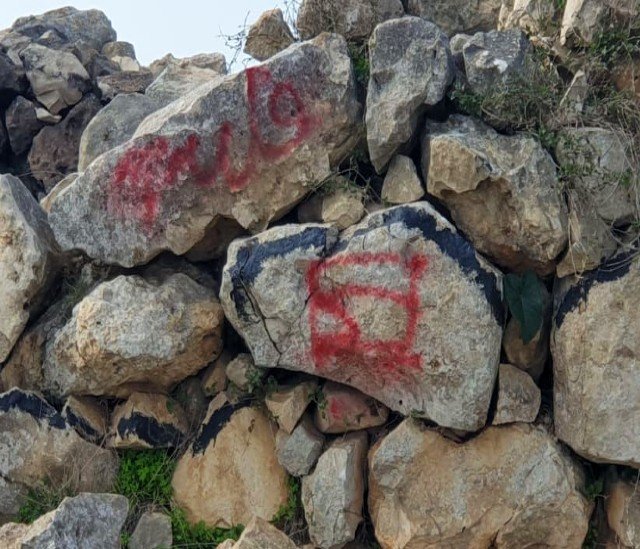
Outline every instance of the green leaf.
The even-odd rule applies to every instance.
[[[522,275],[508,274],[505,278],[505,294],[508,306],[512,316],[516,318],[520,324],[522,341],[526,344],[531,341],[539,331],[542,325],[544,313],[544,289],[541,282],[533,272],[528,272]]]

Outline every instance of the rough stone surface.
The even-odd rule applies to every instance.
[[[202,386],[206,395],[210,397],[215,397],[221,392],[225,390],[227,386],[226,367],[231,361],[234,358],[232,353],[225,349],[221,354],[205,371],[202,375]]]
[[[211,83],[219,80],[223,75],[213,70],[190,65],[183,67],[177,65],[169,64],[147,88],[145,94],[161,106],[165,106],[172,102],[185,96],[193,90],[204,84]]]
[[[369,508],[377,540],[384,549],[411,547],[485,547],[508,548],[519,547],[580,548],[587,533],[592,505],[580,491],[584,486],[583,472],[555,440],[541,428],[518,424],[510,426],[488,428],[478,436],[462,444],[452,441],[408,418],[369,452]]]
[[[22,96],[17,96],[8,108],[5,114],[5,121],[8,138],[13,152],[17,157],[30,149],[33,140],[44,124],[37,118],[34,104],[30,101]]]
[[[421,17],[436,24],[450,36],[459,33],[473,33],[483,31],[489,31],[497,27],[498,19],[502,0],[450,0],[445,2],[430,0],[407,0],[407,13]]]
[[[282,532],[265,520],[255,516],[246,527],[238,541],[233,545],[233,549],[296,549],[296,545]]]
[[[276,439],[277,453],[277,457],[279,462],[290,474],[298,477],[303,476],[308,474],[315,464],[322,452],[324,441],[324,437],[315,427],[309,416],[305,416],[290,434],[283,430],[278,431]]]
[[[317,388],[317,382],[313,381],[294,384],[293,386],[281,388],[267,395],[265,399],[265,403],[270,413],[276,420],[281,429],[291,434],[308,406]]]
[[[340,235],[329,226],[303,225],[276,227],[253,238],[235,241],[229,248],[220,294],[226,317],[245,340],[259,365],[302,371],[351,385],[403,414],[418,413],[444,426],[473,431],[484,424],[498,365],[503,319],[500,274],[481,259],[454,227],[425,202],[378,211]]]
[[[135,529],[129,540],[128,545],[128,549],[171,549],[173,542],[171,519],[168,515],[160,512],[146,512],[139,519]]]
[[[57,509],[44,515],[29,525],[10,523],[0,528],[0,545],[6,549],[49,548],[82,549],[96,548],[105,549],[118,549],[120,545],[120,533],[128,513],[129,505],[126,497],[114,494],[83,493],[77,496],[65,498]]]
[[[249,29],[245,43],[244,52],[251,56],[258,61],[264,61],[288,47],[294,42],[294,38],[288,25],[285,21],[281,9],[273,9],[263,13],[253,25]]]
[[[55,124],[59,123],[62,119],[62,115],[54,115],[44,108],[40,107],[36,107],[36,118],[45,124]]]
[[[425,108],[437,104],[444,96],[453,78],[453,66],[447,37],[435,24],[415,17],[405,17],[385,22],[376,28],[369,43],[370,53],[370,75],[367,98],[366,121],[368,147],[372,163],[378,172],[384,168],[401,146],[409,141],[416,131],[420,117]]]
[[[36,393],[13,389],[0,395],[0,477],[10,484],[34,488],[47,481],[53,486],[67,485],[73,491],[98,491],[111,489],[118,467],[118,460],[116,455],[82,439],[57,411]],[[0,499],[5,498],[3,489]]]
[[[612,76],[617,90],[634,94],[637,105],[640,104],[640,60],[636,60],[620,64],[619,66],[615,67]]]
[[[122,94],[117,96],[106,106],[97,113],[85,128],[79,144],[78,170],[83,171],[97,157],[103,153],[125,142],[132,137],[140,123],[150,114],[158,109],[158,104],[152,99],[141,94]]]
[[[327,381],[322,388],[321,402],[316,408],[314,421],[319,430],[324,433],[335,434],[371,428],[382,425],[387,421],[389,413],[388,408],[359,391],[347,386]]]
[[[255,231],[263,229],[268,222],[284,214],[310,191],[308,183],[323,180],[351,148],[359,132],[360,109],[356,99],[354,79],[345,41],[334,35],[322,35],[313,41],[297,44],[262,65],[200,87],[197,92],[148,117],[130,141],[101,156],[66,191],[52,207],[50,220],[57,239],[65,249],[78,248],[95,258],[127,266],[145,263],[165,249],[181,255],[201,240],[208,225],[218,215],[235,219],[243,226]]]
[[[361,220],[365,213],[362,193],[352,190],[338,190],[322,197],[321,218],[322,222],[335,226],[339,231],[345,229],[355,224]]]
[[[520,28],[530,34],[541,34],[545,32],[545,27],[546,23],[552,21],[554,16],[554,4],[545,0],[503,0],[499,14],[498,29],[501,30],[512,28]]]
[[[364,492],[364,469],[368,444],[366,432],[350,434],[333,442],[329,448],[320,456],[317,466],[312,474],[302,479],[302,500],[311,540],[317,546],[325,548],[341,547],[355,538],[356,530],[363,518]]]
[[[493,425],[498,425],[517,422],[528,423],[534,422],[538,414],[541,402],[541,395],[540,390],[530,376],[518,368],[509,364],[501,364],[499,371],[498,398],[495,415],[493,421]]]
[[[637,380],[636,371],[640,354],[640,342],[636,336],[640,327],[640,261],[632,254],[615,256],[598,270],[583,274],[580,279],[567,276],[557,287],[555,296],[556,310],[551,345],[554,362],[554,421],[557,436],[589,461],[627,464],[637,468],[640,464],[640,386]]]
[[[89,88],[90,76],[77,58],[71,53],[53,50],[38,44],[30,44],[20,54],[26,70],[26,74],[36,98],[53,114],[57,114],[62,110],[79,102],[83,95]]]
[[[637,0],[567,0],[562,20],[560,37],[562,45],[591,44],[598,34],[604,31],[610,20],[618,19],[618,24],[634,20],[638,15],[640,7]]]
[[[626,136],[606,128],[580,127],[563,130],[555,150],[556,156],[561,167],[579,174],[574,180],[574,186],[584,195],[588,196],[598,215],[606,221],[617,223],[627,222],[637,214],[637,207],[630,188],[624,185],[623,180],[632,169],[630,160],[632,153],[628,146]]]
[[[640,496],[636,482],[627,481],[620,478],[616,478],[607,482],[606,497],[604,498],[608,525],[615,534],[618,542],[624,547],[638,547],[640,543]]]
[[[418,200],[424,196],[424,190],[421,182],[418,176],[414,162],[408,157],[401,155],[397,155],[392,160],[384,180],[381,193],[381,197],[386,203],[393,204],[401,204],[410,203]]]
[[[125,398],[139,387],[146,391],[165,392],[182,380],[200,370],[220,353],[223,312],[213,292],[183,274],[175,274],[161,281],[148,281],[136,275],[122,276],[101,284],[74,307],[72,317],[47,345],[44,368],[46,384],[53,395],[101,395]]]
[[[126,402],[117,406],[112,413],[109,446],[120,449],[127,448],[137,449],[178,447],[186,435],[189,427],[184,410],[180,404],[165,395],[135,392],[129,397]]]
[[[55,276],[57,247],[45,215],[33,197],[19,179],[10,175],[0,175],[0,281],[0,311],[0,363],[6,359],[27,323],[32,309],[36,308],[43,294]]]
[[[77,170],[79,144],[84,130],[91,120],[102,107],[95,95],[89,94],[69,112],[61,122],[53,126],[44,127],[35,137],[28,158],[34,177],[41,181],[48,192],[61,180],[68,174]]]
[[[386,20],[398,18],[404,16],[404,10],[401,0],[303,0],[299,10],[296,25],[303,39],[314,37],[325,31],[335,32],[344,36],[350,40],[359,40],[366,39],[373,31],[376,26]]]
[[[507,85],[511,79],[517,78],[525,80],[531,61],[531,45],[523,32],[517,28],[503,31],[492,31],[485,33],[477,33],[466,42],[462,50],[467,85],[471,92],[482,95],[499,86]]]
[[[135,47],[131,43],[124,41],[112,41],[106,43],[102,46],[101,53],[109,58],[120,57],[128,57],[136,60]]]
[[[113,74],[104,75],[97,78],[97,85],[102,95],[103,99],[112,99],[119,94],[144,93],[146,89],[154,80],[154,75],[149,71],[136,71],[134,72],[128,71],[126,72],[120,72]]]
[[[568,235],[568,214],[553,160],[535,139],[519,135],[505,136],[476,120],[453,114],[446,123],[428,122],[422,152],[424,177],[428,193],[441,200],[449,209],[458,228],[467,234],[478,250],[487,255],[500,265],[516,271],[534,270],[543,276],[555,270],[556,259],[566,246]]]
[[[286,503],[288,495],[286,470],[277,462],[275,436],[276,428],[263,413],[244,402],[234,405],[227,403],[225,395],[221,394],[212,401],[207,415],[193,444],[179,461],[172,482],[176,502],[185,511],[187,519],[194,524],[202,520],[210,527],[229,527],[239,524],[248,524],[254,516],[270,521],[281,506]]]
[[[225,366],[225,373],[228,380],[240,389],[246,391],[250,390],[253,383],[262,378],[262,374],[260,370],[256,365],[251,354],[247,353],[240,353]]]
[[[12,96],[21,93],[25,92],[25,80],[24,69],[20,66],[16,65],[8,55],[3,52],[0,52],[0,97]]]
[[[73,427],[85,439],[95,443],[100,443],[106,438],[108,421],[108,407],[101,403],[97,399],[90,397],[76,397],[72,396],[67,399],[61,413],[66,422]]]
[[[152,62],[149,68],[152,73],[156,77],[169,66],[177,66],[181,68],[185,68],[190,66],[213,70],[220,74],[227,74],[227,64],[224,55],[220,53],[202,53],[190,57],[182,58],[176,58],[171,54],[167,54],[162,58]]]

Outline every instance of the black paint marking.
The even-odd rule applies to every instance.
[[[64,417],[70,426],[74,428],[82,437],[96,443],[102,438],[103,434],[94,429],[83,417],[76,415],[70,407],[66,406],[63,410]]]
[[[39,421],[46,420],[51,427],[63,430],[68,428],[66,421],[57,411],[57,410],[42,398],[33,393],[25,392],[19,389],[14,389],[0,395],[0,413],[6,413],[15,409],[23,412],[33,417]]]
[[[178,446],[184,434],[173,425],[159,422],[156,418],[145,415],[139,412],[134,412],[128,417],[122,418],[118,423],[116,430],[118,435],[125,441],[131,436],[136,437],[149,445],[153,448],[166,448]]]
[[[251,406],[252,400],[248,398],[242,400],[235,404],[227,403],[218,410],[214,412],[208,422],[202,426],[198,435],[192,446],[192,453],[194,456],[198,454],[203,454],[206,450],[208,446],[218,435],[229,421],[234,413],[239,410]]]

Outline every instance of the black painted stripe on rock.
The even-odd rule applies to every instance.
[[[203,454],[209,445],[218,435],[230,420],[234,413],[244,408],[249,407],[252,403],[252,399],[244,399],[235,404],[227,403],[215,412],[212,415],[208,422],[202,425],[199,433],[192,446],[192,455]]]
[[[556,328],[560,328],[566,316],[574,310],[584,301],[588,301],[588,295],[592,287],[597,283],[604,283],[616,281],[629,273],[633,259],[638,254],[638,250],[633,250],[614,257],[604,263],[596,270],[584,273],[579,281],[569,289],[563,297],[557,309],[554,320]]]
[[[63,410],[64,417],[70,426],[77,430],[82,437],[94,441],[101,439],[101,434],[96,430],[82,417],[75,414],[71,408],[68,407]]]
[[[128,417],[122,418],[118,423],[116,430],[117,434],[125,441],[129,436],[134,436],[154,448],[166,448],[178,446],[183,435],[181,431],[171,424],[163,423],[158,421],[153,417],[145,415],[139,412],[134,412]]]
[[[0,413],[6,413],[12,410],[19,410],[33,417],[39,421],[46,420],[51,427],[63,430],[68,428],[68,425],[63,417],[57,411],[57,410],[41,397],[33,393],[25,392],[19,389],[13,389],[0,395]]]

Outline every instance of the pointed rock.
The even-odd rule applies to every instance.
[[[105,404],[92,397],[76,397],[72,396],[67,399],[61,413],[69,425],[70,425],[85,439],[95,443],[99,444],[106,438],[108,422],[108,409]]]
[[[265,404],[267,408],[283,430],[290,434],[294,429],[311,401],[313,395],[317,388],[317,382],[313,381],[298,383],[289,387],[283,387],[267,395],[265,399]]]
[[[282,532],[265,520],[258,517],[254,517],[244,530],[241,536],[233,546],[233,549],[296,549],[296,545]]]
[[[541,402],[541,393],[534,381],[527,373],[509,364],[501,364],[499,371],[498,398],[495,415],[493,421],[493,425],[497,425],[520,422],[525,423],[533,423],[537,417]]]
[[[273,9],[263,13],[253,25],[249,29],[245,43],[244,52],[251,56],[258,61],[264,61],[290,46],[294,42],[294,38],[288,25],[285,21],[281,9]]]
[[[305,416],[290,434],[283,430],[278,431],[276,440],[278,461],[292,475],[298,477],[307,475],[314,465],[322,452],[324,441],[324,437],[315,427],[309,416]]]

